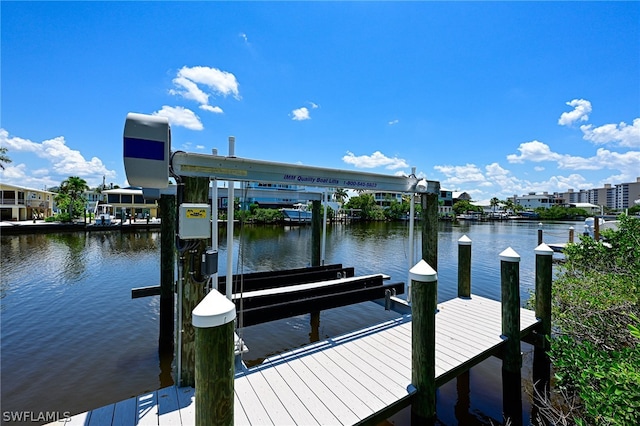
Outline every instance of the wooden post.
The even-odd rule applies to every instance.
[[[543,228],[542,230],[543,224],[540,222],[538,225],[538,229],[537,233],[538,239],[538,245],[542,244],[543,242]]]
[[[532,369],[532,377],[534,386],[533,399],[533,403],[531,407],[531,414],[532,424],[541,426],[550,424],[544,420],[540,414],[541,408],[544,408],[548,403],[550,395],[551,364],[547,352],[541,348],[535,345],[534,350]]]
[[[503,416],[503,425],[522,426],[522,380],[520,370],[512,371],[506,369],[503,362],[502,375]]]
[[[471,424],[478,420],[470,412],[471,403],[470,396],[470,377],[469,370],[466,370],[456,377],[456,386],[457,398],[454,409],[455,417],[459,425]]]
[[[505,344],[505,348],[503,362],[503,369],[509,372],[519,372],[522,363],[520,348],[520,304],[519,281],[519,268],[520,256],[510,247],[500,253],[501,265],[501,290],[502,322],[502,335],[508,338]]]
[[[224,296],[214,289],[193,309],[192,316],[193,320],[192,324],[196,331],[195,336],[195,418],[197,426],[220,425],[234,425],[234,320],[236,316],[235,305]]]
[[[458,297],[471,297],[471,249],[472,241],[465,235],[458,240]]]
[[[181,347],[181,353],[180,386],[194,386],[195,376],[195,331],[192,325],[191,316],[192,311],[205,296],[204,278],[200,272],[202,255],[206,247],[206,240],[200,240],[193,248],[183,253],[184,261],[183,273],[182,287],[182,315],[181,322],[182,326]],[[184,177],[180,178],[184,184],[184,202],[193,203],[208,203],[209,185],[209,178]]]
[[[434,421],[436,413],[435,358],[435,319],[437,304],[437,272],[424,260],[420,260],[409,272],[412,291],[412,384],[418,389],[413,399],[411,408],[412,418],[416,420],[416,425]]]
[[[312,200],[312,217],[311,221],[312,227],[312,235],[311,242],[312,246],[311,251],[311,266],[320,266],[321,260],[321,234],[322,226],[321,203],[319,200]]]
[[[575,235],[574,231],[574,227],[572,225],[569,229],[569,242],[572,243],[574,242],[574,235]]]
[[[321,203],[319,200],[312,200],[312,216],[311,223],[312,227],[311,250],[311,266],[321,266],[321,234],[322,226]],[[310,313],[310,325],[311,329],[310,338],[314,338],[313,332],[315,328],[317,331],[320,321],[320,311],[315,311]]]
[[[174,292],[175,261],[176,207],[175,196],[162,194],[160,198],[159,203],[159,207],[162,213],[161,224],[161,243],[160,266],[160,315],[159,348],[160,353],[164,353],[173,352],[174,342],[174,313],[175,307]]]
[[[594,225],[594,240],[598,241],[600,238],[600,218],[597,216],[595,216]]]
[[[436,272],[438,268],[438,193],[423,193],[421,196],[422,218],[422,257]]]
[[[552,272],[552,268],[553,250],[545,244],[541,244],[534,250],[536,255],[535,295],[535,315],[542,321],[540,325],[539,332],[540,338],[538,344],[542,349],[549,350],[549,341],[547,340],[551,334],[551,310]]]

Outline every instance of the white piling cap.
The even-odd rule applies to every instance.
[[[472,244],[472,240],[466,235],[464,235],[458,240],[458,244],[461,245],[470,245]]]
[[[510,247],[509,247],[503,251],[499,256],[500,256],[500,260],[510,262],[520,262],[520,257],[518,253]]]
[[[538,255],[553,255],[553,251],[547,244],[543,243],[542,243],[534,249],[535,254]]]
[[[235,304],[229,300],[223,295],[216,290],[212,290],[205,297],[192,311],[192,323],[194,327],[203,328],[208,328],[215,327],[226,324],[234,320],[236,316]]]
[[[437,273],[423,258],[415,265],[410,269],[409,274],[409,278],[416,281],[423,282],[433,282],[437,281]]]

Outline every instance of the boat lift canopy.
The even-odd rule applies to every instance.
[[[148,115],[129,113],[125,121],[123,152],[125,171],[130,185],[146,188],[167,188],[171,169],[174,175],[236,181],[262,182],[323,187],[345,188],[389,192],[438,194],[440,190],[438,181],[429,181],[412,176],[397,176],[283,163],[272,162],[235,157],[231,149],[229,157],[178,151],[171,153],[171,140],[169,124],[167,118]]]

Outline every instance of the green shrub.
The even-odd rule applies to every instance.
[[[618,231],[603,231],[606,242],[596,241],[589,237],[581,237],[580,244],[570,244],[565,252],[567,261],[558,267],[558,272],[553,284],[553,322],[555,335],[552,340],[550,356],[555,370],[558,389],[579,402],[577,406],[567,403],[565,407],[572,407],[571,415],[577,424],[640,425],[640,333],[638,329],[640,312],[638,304],[640,300],[640,219],[621,216]]]
[[[613,351],[599,349],[589,341],[580,342],[568,336],[562,336],[554,340],[550,354],[556,372],[557,386],[576,393],[581,403],[581,413],[575,413],[575,419],[582,419],[584,424],[597,425],[609,424],[614,425],[640,425],[640,368],[638,364],[640,357],[640,345]]]

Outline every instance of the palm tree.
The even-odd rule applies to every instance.
[[[69,211],[71,216],[75,216],[76,213],[83,208],[84,202],[83,192],[89,189],[89,187],[84,179],[76,176],[71,176],[61,182],[59,194],[56,198],[68,197],[69,201]]]
[[[12,161],[6,154],[8,150],[6,147],[0,147],[0,169],[4,170],[5,169],[4,164],[7,164],[12,162]]]
[[[500,200],[496,197],[494,197],[490,200],[490,204],[493,210],[493,213],[495,213],[496,207],[500,204]]]
[[[344,201],[348,196],[348,195],[347,191],[343,188],[337,188],[334,193],[335,198],[339,201],[341,205],[345,202]]]
[[[502,202],[502,203],[507,211],[510,210],[513,212],[515,212],[515,204],[513,200],[512,199],[508,199]]]

